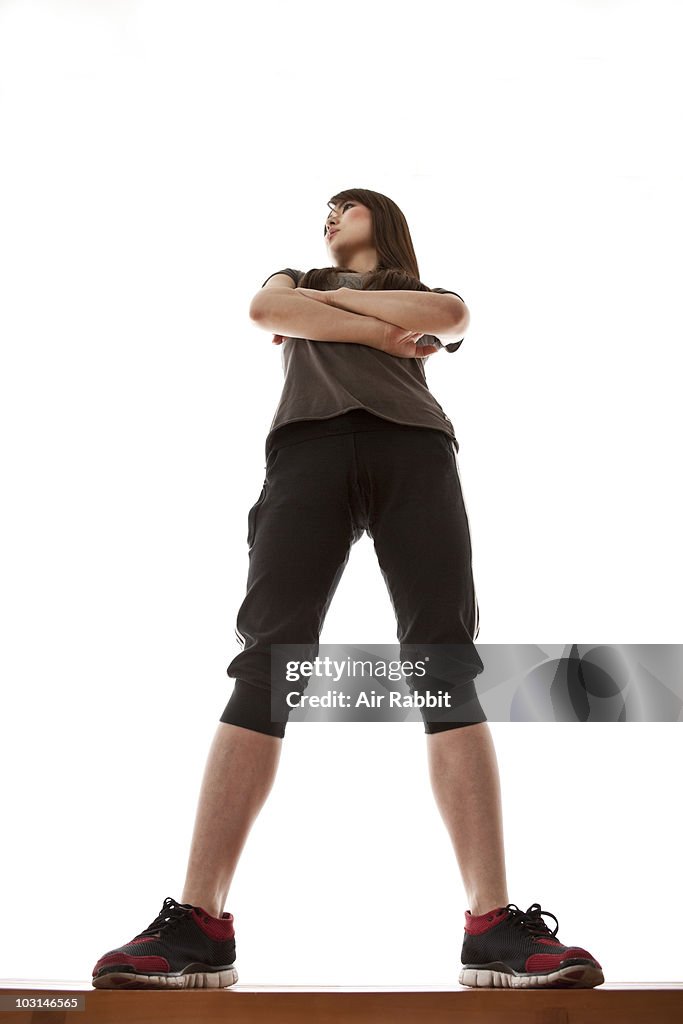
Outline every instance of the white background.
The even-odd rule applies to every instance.
[[[440,352],[427,363],[428,384],[454,423],[473,543],[482,643],[680,643],[680,305],[682,209],[680,7],[674,2],[483,2],[235,4],[129,0],[7,0],[0,4],[0,234],[1,624],[3,840],[0,976],[88,981],[95,959],[150,924],[168,894],[180,900],[198,792],[210,741],[234,683],[224,671],[238,650],[233,631],[247,573],[246,517],[262,486],[266,437],[282,383],[281,350],[248,317],[249,302],[267,275],[280,268],[331,265],[322,237],[328,199],[342,188],[365,187],[390,195],[407,216],[424,283],[457,290],[470,307],[471,324],[458,355]],[[247,842],[225,909],[235,913],[239,978],[244,983],[457,985],[466,898],[452,850],[429,787],[422,724],[289,725],[275,787]],[[492,723],[503,787],[509,898],[523,909],[537,901],[559,918],[559,939],[592,950],[610,982],[680,980],[678,827],[682,757],[678,724]],[[369,536],[355,546],[320,639],[324,643],[395,643],[397,627]]]

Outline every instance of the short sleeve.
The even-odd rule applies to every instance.
[[[464,302],[464,299],[457,293],[451,290],[446,289],[437,287],[430,290],[433,292],[445,294],[454,294]]]
[[[266,278],[261,287],[264,287],[268,280],[277,274],[286,274],[291,277],[294,282],[295,286],[298,286],[299,282],[303,276],[303,271],[290,268],[286,268],[275,272]]]
[[[464,336],[463,338],[455,342],[444,345],[437,339],[439,346],[443,348],[450,353],[455,352],[462,344],[464,340]],[[431,289],[432,292],[444,294],[453,294],[464,302],[462,296],[451,290],[437,287]]]

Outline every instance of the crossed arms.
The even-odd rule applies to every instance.
[[[276,275],[255,295],[250,308],[250,319],[277,336],[302,337],[319,341],[347,341],[381,348],[392,328],[435,335],[446,343],[462,337],[469,323],[469,312],[464,302],[455,295],[405,290],[368,291],[344,287],[331,291],[295,287],[293,282],[287,275]]]

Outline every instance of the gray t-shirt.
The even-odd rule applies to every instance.
[[[295,421],[329,419],[354,409],[364,409],[377,416],[401,424],[439,429],[450,437],[459,452],[459,446],[450,420],[428,387],[423,359],[395,357],[364,344],[313,340],[287,337],[281,345],[284,374],[283,390],[265,443],[268,451],[274,430]],[[362,288],[363,274],[339,272],[337,287]],[[464,339],[444,346],[435,336],[423,335],[417,345],[435,345],[450,352],[457,350]],[[297,286],[304,275],[303,271],[286,268],[273,273],[288,274]],[[433,288],[433,292],[459,294],[442,288]]]

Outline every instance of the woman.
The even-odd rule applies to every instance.
[[[317,654],[319,633],[353,545],[366,531],[372,540],[396,615],[402,658],[437,652],[435,672],[414,689],[447,691],[453,711],[422,711],[433,792],[454,847],[471,909],[466,911],[460,983],[472,986],[593,986],[604,981],[599,963],[584,949],[560,945],[544,923],[539,903],[523,912],[507,899],[498,770],[490,731],[473,682],[483,667],[473,642],[478,634],[478,605],[472,575],[470,532],[457,467],[458,446],[452,423],[427,386],[423,361],[441,348],[457,350],[470,318],[459,294],[423,285],[405,217],[392,200],[371,190],[349,189],[335,195],[323,230],[333,266],[304,272],[288,268],[269,276],[251,303],[250,316],[283,346],[284,386],[266,441],[266,472],[261,494],[248,515],[249,566],[246,595],[237,615],[236,634],[242,648],[226,671],[236,681],[215,736],[204,775],[182,903],[167,897],[157,918],[134,941],[103,956],[92,971],[95,987],[220,987],[236,982],[234,921],[223,909],[244,842],[273,784],[286,726],[286,713],[272,714],[270,645],[299,643],[311,658]]]
[[[390,199],[365,190],[348,190],[329,201],[337,204],[326,220],[325,237],[336,266],[306,273],[288,268],[269,277],[251,303],[251,316],[260,326],[306,337],[276,335],[274,342],[283,343],[284,387],[266,442],[266,474],[260,496],[248,515],[249,572],[246,596],[238,613],[236,635],[243,649],[226,670],[237,682],[220,721],[283,737],[287,720],[271,721],[271,644],[301,644],[301,659],[316,657],[323,621],[354,544],[366,532],[371,536],[397,617],[402,658],[419,659],[418,645],[440,645],[442,669],[458,719],[425,713],[425,732],[436,732],[486,720],[471,680],[484,668],[472,642],[478,630],[478,607],[472,575],[469,528],[456,465],[457,440],[450,420],[427,386],[423,361],[443,344],[435,333],[458,349],[469,317],[461,296],[422,285],[405,217]],[[415,329],[428,326],[434,336]]]

